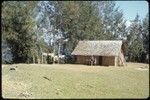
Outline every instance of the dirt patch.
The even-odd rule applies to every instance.
[[[149,70],[148,68],[147,68],[142,67],[138,68],[134,68],[137,70],[142,70],[140,71]]]
[[[145,67],[147,67],[148,69],[149,65],[150,64],[140,63],[133,63],[129,62],[128,61],[127,66],[124,67],[134,68]]]
[[[51,78],[49,78],[45,76],[43,76],[43,78],[49,81],[52,81]]]
[[[22,92],[17,96],[26,98],[31,96],[32,94],[32,93],[25,91],[26,92]]]

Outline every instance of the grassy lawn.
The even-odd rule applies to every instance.
[[[147,64],[131,63],[127,63],[127,66],[123,67],[117,67],[111,66],[107,67],[101,66],[93,66],[66,64],[62,64],[58,65],[58,64],[53,65],[41,64],[22,64],[6,65],[2,65],[2,94],[3,98],[48,98],[83,98],[147,98],[149,95],[149,65]],[[9,69],[14,66],[17,66],[16,70],[11,70]],[[145,69],[141,69],[140,67],[145,67]]]

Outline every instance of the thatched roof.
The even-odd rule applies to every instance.
[[[76,47],[72,53],[72,55],[92,55],[107,56],[119,56],[119,54],[121,51],[122,41],[118,40],[102,40],[100,41],[79,41],[79,42]]]

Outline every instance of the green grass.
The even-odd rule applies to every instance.
[[[128,66],[122,67],[115,67],[111,66],[109,67],[97,66],[75,65],[66,64],[60,65],[50,65],[26,64],[4,65],[2,65],[2,94],[3,98],[58,98],[147,98],[149,95],[149,70],[137,70],[136,68],[143,66],[149,66],[145,64],[140,64],[128,63]],[[14,70],[9,70],[11,66],[19,66]],[[48,80],[43,77],[46,77],[50,80]],[[27,96],[21,95],[21,93],[26,95]]]

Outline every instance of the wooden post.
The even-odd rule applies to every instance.
[[[91,55],[90,61],[91,67],[92,65],[92,57]]]
[[[94,58],[93,60],[93,54],[91,57],[91,66],[93,66],[93,62]]]
[[[117,58],[119,57],[115,56],[115,66],[117,66]]]
[[[95,55],[94,61],[94,65],[97,65],[97,57]]]

